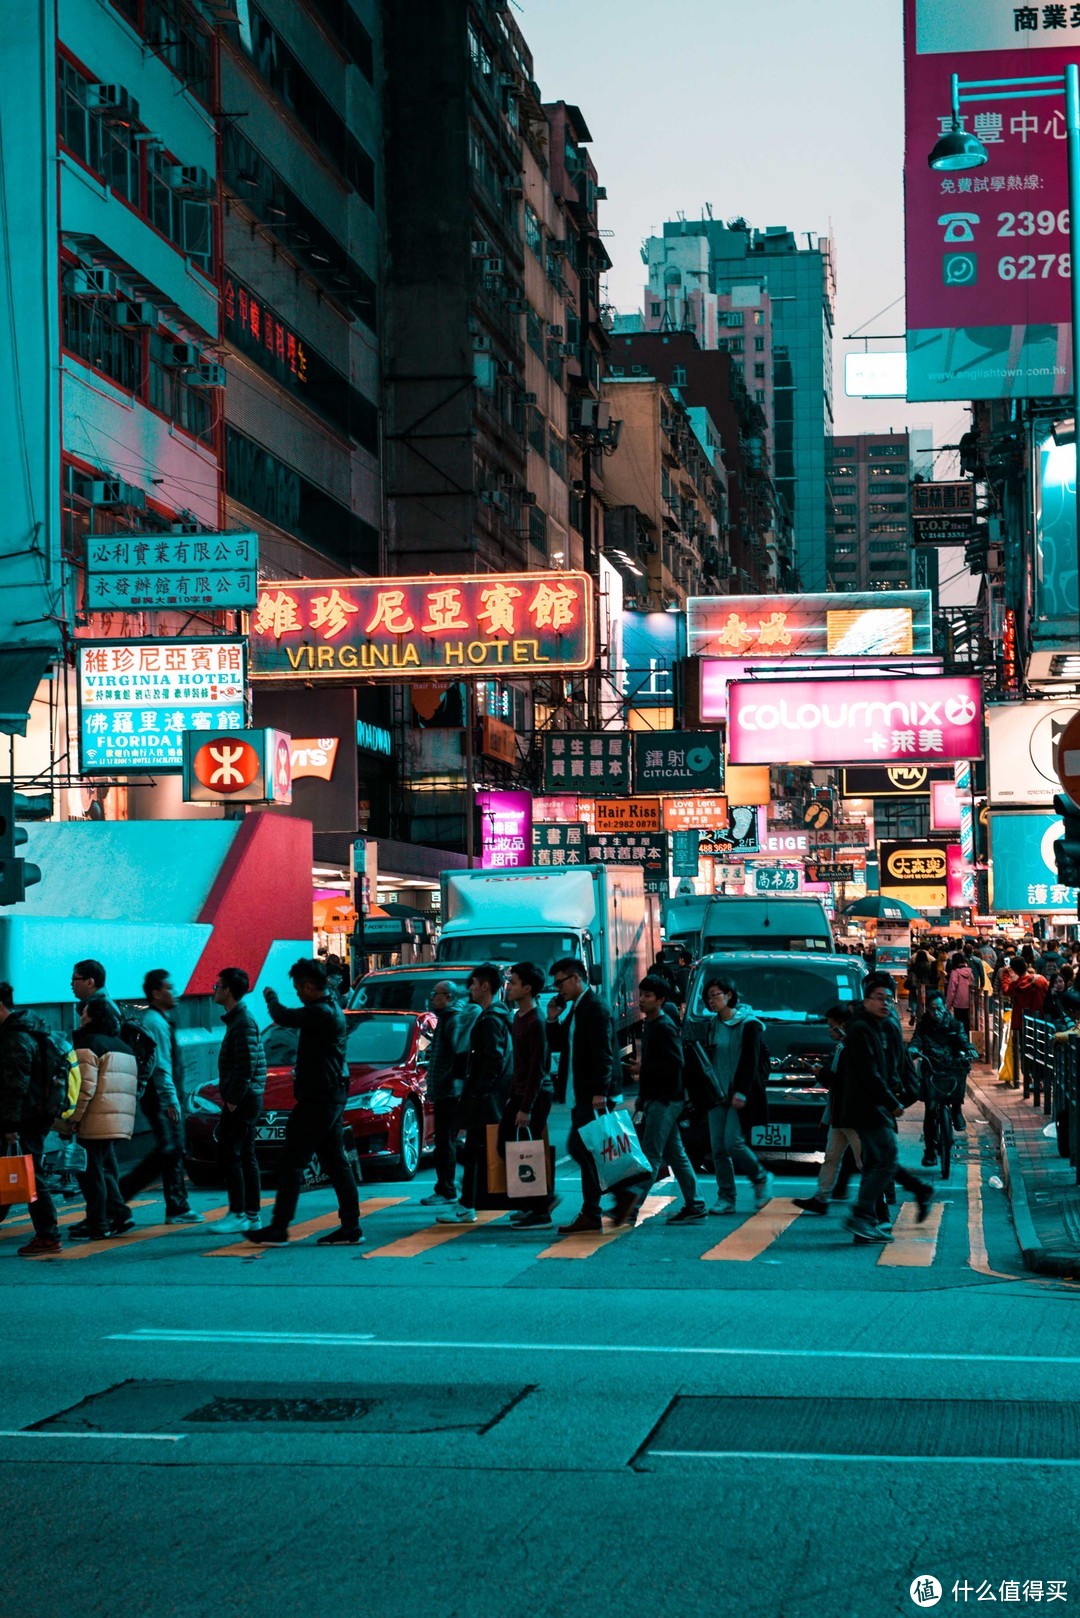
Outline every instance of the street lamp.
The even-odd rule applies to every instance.
[[[1064,95],[1069,208],[1069,231],[1071,298],[1071,344],[1074,402],[1074,420],[1080,418],[1080,276],[1077,272],[1077,255],[1080,245],[1080,67],[1071,63],[1059,75],[963,81],[955,73],[951,77],[952,128],[940,137],[927,158],[930,168],[941,171],[956,171],[981,167],[990,157],[982,140],[961,128],[961,107],[976,102],[1055,97]],[[1080,614],[1080,444],[1073,473],[1076,508],[1077,583],[1077,607]]]

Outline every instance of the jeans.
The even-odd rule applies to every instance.
[[[156,1144],[142,1160],[128,1169],[121,1184],[122,1195],[126,1198],[136,1195],[153,1182],[160,1173],[167,1217],[188,1212],[190,1207],[183,1164],[183,1134],[180,1119],[173,1121],[159,1099],[151,1081],[141,1098],[141,1107],[152,1128]]]
[[[670,1103],[658,1100],[645,1101],[642,1108],[643,1116],[638,1132],[639,1142],[653,1169],[652,1177],[641,1183],[643,1190],[651,1190],[662,1162],[666,1162],[672,1170],[687,1207],[700,1204],[696,1177],[682,1138],[679,1121],[684,1105],[682,1101]]]
[[[456,1149],[458,1130],[459,1102],[457,1096],[448,1096],[433,1100],[434,1158],[436,1173],[435,1193],[453,1199],[456,1195],[457,1156]]]
[[[580,1128],[594,1119],[596,1114],[590,1105],[582,1106],[576,1103],[571,1108],[571,1128],[567,1143],[567,1150],[580,1169],[582,1193],[582,1215],[597,1222],[601,1221],[601,1199],[602,1193],[596,1165],[592,1155],[581,1140],[579,1132]]]
[[[862,1163],[859,1136],[855,1130],[835,1127],[830,1127],[825,1156],[819,1175],[816,1190],[817,1197],[823,1199],[829,1196],[836,1183],[844,1153],[849,1147],[853,1154],[856,1167],[861,1169]]]
[[[34,1166],[36,1182],[36,1199],[27,1206],[35,1234],[44,1238],[59,1239],[60,1233],[55,1206],[49,1192],[42,1182],[42,1156],[45,1135],[49,1132],[49,1126],[38,1126],[22,1124],[19,1133],[19,1149],[21,1154],[31,1156]],[[10,1205],[2,1205],[0,1209],[0,1222],[7,1215]]]
[[[459,1201],[461,1207],[475,1211],[481,1195],[487,1190],[487,1144],[486,1123],[467,1128],[461,1152],[462,1186]]]
[[[756,1185],[766,1179],[766,1172],[759,1161],[746,1144],[742,1131],[738,1110],[729,1105],[720,1105],[711,1109],[708,1115],[711,1148],[718,1191],[720,1200],[734,1202],[736,1196],[735,1169],[744,1174]]]
[[[87,1168],[77,1178],[85,1200],[85,1221],[92,1231],[99,1231],[126,1222],[130,1217],[130,1211],[120,1190],[115,1146],[112,1140],[82,1139],[81,1143],[87,1152]]]
[[[542,1139],[554,1098],[552,1091],[539,1090],[531,1111],[527,1134],[533,1139]],[[499,1152],[505,1156],[505,1142],[516,1138],[515,1120],[518,1110],[518,1101],[511,1097],[499,1126]],[[528,1212],[539,1210],[550,1212],[556,1201],[553,1183],[546,1197],[517,1198],[510,1201],[511,1208]]]
[[[278,1166],[278,1189],[271,1222],[275,1230],[285,1230],[294,1218],[305,1171],[313,1155],[317,1155],[337,1197],[341,1228],[352,1231],[359,1230],[359,1200],[355,1179],[345,1154],[343,1131],[343,1102],[306,1100],[295,1102],[286,1124],[285,1139]]]
[[[874,1128],[859,1131],[863,1160],[863,1171],[859,1194],[854,1210],[854,1217],[877,1224],[890,1183],[895,1181],[914,1194],[927,1190],[927,1184],[913,1175],[898,1162],[898,1135],[894,1128],[885,1123]]]
[[[230,1213],[258,1217],[260,1209],[260,1176],[255,1143],[255,1123],[261,1112],[261,1099],[249,1090],[231,1112],[223,1107],[217,1131],[218,1162],[228,1194]]]

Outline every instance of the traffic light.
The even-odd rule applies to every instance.
[[[1068,794],[1058,793],[1053,800],[1054,811],[1063,819],[1063,835],[1054,842],[1053,849],[1059,882],[1069,887],[1080,887],[1080,808]]]
[[[39,867],[17,856],[16,850],[27,842],[27,832],[15,822],[15,794],[11,785],[0,785],[0,905],[16,904],[24,899],[26,888],[42,880]]]
[[[988,567],[989,531],[987,524],[977,524],[971,537],[965,543],[964,559],[970,573],[975,576],[986,573]]]

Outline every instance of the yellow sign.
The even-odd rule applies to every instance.
[[[883,897],[900,899],[915,907],[923,909],[941,909],[947,906],[948,856],[943,848],[916,844],[879,844],[880,864],[880,890]]]

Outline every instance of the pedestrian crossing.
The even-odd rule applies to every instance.
[[[475,1223],[439,1224],[416,1201],[421,1188],[410,1187],[408,1194],[367,1197],[359,1205],[367,1244],[351,1257],[406,1262],[435,1257],[453,1244],[455,1257],[468,1253],[470,1243],[481,1243],[486,1261],[496,1249],[512,1255],[516,1264],[603,1263],[606,1254],[632,1251],[642,1263],[651,1255],[678,1262],[743,1266],[766,1259],[775,1251],[850,1251],[852,1239],[840,1228],[842,1213],[827,1222],[797,1207],[790,1197],[775,1196],[762,1208],[725,1219],[719,1241],[716,1219],[663,1234],[660,1215],[676,1211],[678,1197],[655,1192],[646,1198],[633,1225],[615,1226],[606,1220],[601,1231],[562,1235],[547,1231],[515,1231],[505,1210],[480,1210]],[[66,1242],[61,1253],[33,1259],[37,1264],[62,1265],[120,1262],[133,1251],[151,1257],[190,1256],[261,1263],[281,1252],[234,1239],[222,1244],[213,1227],[230,1212],[227,1203],[202,1209],[203,1223],[197,1226],[164,1224],[162,1199],[150,1197],[131,1203],[134,1210],[149,1210],[147,1219],[125,1235],[100,1241]],[[970,1224],[970,1208],[937,1199],[923,1224],[916,1223],[916,1204],[906,1201],[898,1207],[890,1245],[858,1250],[883,1269],[926,1269],[942,1258],[942,1233],[955,1229],[971,1268],[983,1269],[986,1254]],[[312,1247],[317,1237],[339,1223],[334,1208],[293,1224],[288,1245]],[[0,1244],[28,1239],[29,1217],[21,1210],[0,1224]],[[81,1206],[60,1215],[62,1228],[82,1218]],[[962,1205],[962,1186],[949,1188]],[[424,1223],[412,1222],[421,1213]]]

